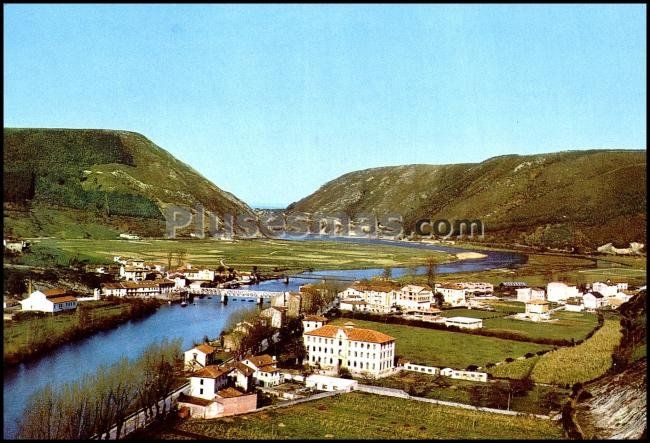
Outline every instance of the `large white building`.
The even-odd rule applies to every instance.
[[[396,292],[394,304],[404,309],[427,310],[429,309],[433,300],[433,293],[430,287],[426,286],[406,285]]]
[[[444,298],[444,302],[448,304],[453,307],[463,306],[467,306],[467,289],[462,285],[458,283],[445,283],[441,284],[436,284],[435,289],[436,293],[441,293]]]
[[[541,321],[550,319],[550,315],[549,302],[544,300],[536,299],[526,301],[525,306],[525,312],[524,316],[529,319],[533,321]]]
[[[605,282],[607,283],[599,282],[594,282],[592,286],[592,292],[598,292],[605,297],[611,297],[615,296],[620,291],[629,289],[627,283],[617,283]]]
[[[517,301],[523,302],[525,303],[534,300],[545,300],[545,293],[544,289],[535,287],[528,287],[524,288],[517,288],[516,291],[517,297]]]
[[[63,289],[56,288],[42,291],[34,291],[25,299],[20,301],[22,311],[36,311],[53,313],[76,309],[77,305],[77,298]]]
[[[586,293],[583,297],[584,308],[590,310],[594,310],[599,309],[603,307],[607,304],[607,299],[602,293],[595,291]]]
[[[216,348],[207,344],[201,344],[189,350],[184,352],[184,366],[186,370],[195,370],[203,368],[212,363]]]
[[[493,293],[494,289],[493,284],[486,282],[459,282],[458,284],[465,289],[467,295],[488,295]]]
[[[546,291],[546,295],[547,301],[552,302],[566,301],[568,299],[573,297],[577,297],[581,296],[580,292],[576,286],[570,286],[562,282],[551,282],[547,284]]]
[[[346,306],[341,306],[341,310],[360,310],[368,312],[385,313],[393,311],[395,308],[400,307],[404,309],[415,309],[426,310],[430,307],[433,300],[433,293],[430,287],[423,285],[409,285],[403,286],[396,282],[390,281],[375,281],[371,282],[357,282],[338,294],[342,304],[346,304]],[[353,303],[348,306],[344,301],[362,301],[366,303],[366,307],[359,304],[355,308]]]
[[[394,367],[395,349],[395,339],[385,334],[369,329],[357,328],[348,322],[345,327],[326,325],[303,334],[304,342],[307,352],[309,365],[336,372],[341,368],[347,368],[352,374],[367,374],[377,377],[388,375],[392,373]]]

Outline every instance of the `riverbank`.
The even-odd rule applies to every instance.
[[[128,240],[54,239],[42,239],[32,243],[32,252],[19,257],[16,264],[35,266],[52,265],[46,260],[54,255],[61,265],[74,258],[92,263],[111,263],[114,256],[144,259],[151,262],[168,263],[168,253],[172,254],[171,266],[177,265],[179,253],[184,261],[198,267],[206,266],[217,267],[223,263],[240,271],[251,271],[254,265],[259,272],[268,273],[281,272],[294,273],[309,269],[329,270],[418,266],[424,265],[429,257],[433,257],[437,264],[457,260],[453,254],[429,249],[407,248],[401,245],[376,244],[310,239],[305,241],[256,239],[227,242],[211,239],[196,239],[180,240],[162,239]]]
[[[108,300],[82,302],[74,313],[49,314],[43,313],[28,314],[26,318],[8,321],[4,322],[3,346],[4,362],[5,367],[15,366],[21,363],[38,359],[45,353],[53,350],[62,345],[91,336],[97,332],[111,329],[118,325],[134,319],[142,318],[154,313],[162,303],[158,300],[124,299],[106,299]]]

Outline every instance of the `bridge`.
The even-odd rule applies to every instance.
[[[222,303],[227,296],[231,300],[243,300],[260,302],[265,300],[269,300],[274,297],[285,294],[284,292],[272,291],[260,291],[245,289],[210,288],[190,288],[189,293],[197,295],[209,295],[220,296]]]
[[[316,280],[325,280],[346,281],[353,282],[359,280],[354,278],[347,277],[343,277],[328,275],[323,275],[313,274],[305,275],[300,274],[296,275],[290,275],[289,278],[309,279]]]

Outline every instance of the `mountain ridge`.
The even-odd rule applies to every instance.
[[[67,223],[84,217],[84,223],[89,223],[84,212],[95,213],[98,225],[111,226],[106,235],[114,235],[116,230],[132,229],[146,235],[162,236],[164,229],[163,211],[171,204],[193,208],[199,203],[208,211],[218,214],[253,214],[253,210],[231,193],[218,187],[189,165],[181,161],[143,135],[133,131],[102,129],[31,128],[5,128],[3,135],[4,150],[3,154],[4,200],[11,208],[5,207],[5,221],[9,221],[9,233],[17,236],[57,234],[56,219],[44,229],[39,216],[54,218],[61,216]]]
[[[351,217],[363,213],[398,213],[403,216],[407,232],[412,232],[418,219],[481,219],[485,223],[487,238],[493,240],[517,241],[542,246],[562,247],[581,246],[593,247],[609,242],[627,246],[630,241],[645,241],[645,216],[646,208],[645,177],[646,167],[645,150],[607,149],[587,149],[525,155],[511,154],[493,157],[478,163],[464,163],[444,165],[416,164],[371,168],[349,172],[322,185],[318,190],[287,207],[287,212],[326,213],[344,213]]]

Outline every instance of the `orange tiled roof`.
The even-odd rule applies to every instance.
[[[48,300],[52,302],[53,303],[61,303],[74,301],[78,300],[73,296],[63,296],[61,297],[48,297]]]
[[[326,317],[317,315],[308,315],[304,317],[303,321],[309,321],[322,322],[326,322],[328,319]]]
[[[187,403],[194,404],[200,406],[207,406],[213,403],[213,400],[209,400],[201,398],[188,395],[181,392],[178,397],[178,402],[183,403]]]
[[[216,365],[209,365],[191,375],[194,377],[211,378],[216,379],[229,372],[230,372],[231,368],[224,367],[220,367]]]
[[[253,369],[246,365],[240,362],[235,362],[237,363],[232,363],[228,364],[228,368],[231,368],[236,369],[243,373],[247,377],[253,374]]]
[[[341,330],[345,333],[349,340],[376,343],[384,343],[394,341],[395,338],[377,331],[362,328],[350,327],[343,327],[332,325],[326,325],[319,328],[304,334],[304,335],[308,335],[331,338],[335,337],[337,333]]]
[[[66,295],[68,291],[64,289],[60,288],[52,288],[54,289],[50,289],[42,291],[45,296],[46,294],[46,298],[54,297],[59,296]]]
[[[210,345],[206,344],[202,344],[197,346],[193,349],[197,349],[206,354],[210,354],[214,352],[216,349],[216,348]]]
[[[271,356],[267,354],[262,354],[264,355],[252,356],[247,356],[246,359],[253,363],[256,367],[260,368],[266,366],[275,364],[275,362]]]
[[[388,292],[401,289],[402,285],[396,282],[390,281],[378,281],[376,282],[360,282],[354,283],[351,287],[359,291],[367,291]]]
[[[222,398],[232,398],[241,396],[245,395],[245,394],[238,390],[232,387],[228,387],[217,392],[217,395]]]

